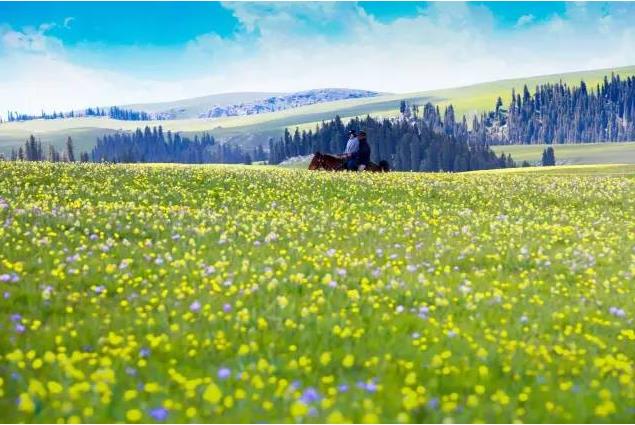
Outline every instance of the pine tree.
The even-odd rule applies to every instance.
[[[542,165],[545,166],[555,166],[555,156],[553,147],[549,147],[544,150],[543,149],[542,160]]]
[[[75,162],[75,157],[74,153],[73,142],[70,136],[67,138],[66,147],[66,157],[69,162]]]

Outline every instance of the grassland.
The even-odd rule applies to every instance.
[[[554,148],[557,164],[635,164],[635,142],[628,142],[626,143],[611,143],[577,144],[549,145]],[[493,150],[499,154],[502,152],[511,154],[513,158],[516,162],[528,161],[531,163],[540,163],[543,151],[548,145],[508,145],[506,146],[492,146]]]
[[[635,245],[635,193],[634,166],[572,166],[468,174],[358,173],[327,173],[269,167],[0,163],[0,421],[5,422],[501,422],[632,422],[635,414],[633,256]]]
[[[397,94],[387,94],[375,97],[345,100],[311,105],[272,113],[238,117],[228,117],[212,119],[184,119],[144,122],[130,122],[98,118],[67,119],[46,121],[42,120],[0,124],[0,153],[10,151],[11,147],[18,145],[30,134],[34,134],[44,142],[61,147],[66,132],[73,132],[76,140],[83,146],[90,146],[95,142],[96,134],[106,131],[133,130],[140,126],[161,124],[165,129],[187,133],[209,131],[219,138],[230,139],[241,145],[252,147],[257,139],[252,136],[258,134],[264,137],[279,136],[285,127],[314,128],[317,122],[333,119],[337,114],[345,119],[367,115],[388,117],[397,115],[400,101],[405,100],[419,104],[431,102],[442,107],[453,103],[458,116],[477,113],[493,108],[497,97],[501,96],[506,104],[513,88],[520,91],[526,83],[532,90],[537,84],[561,81],[576,85],[584,79],[591,88],[599,83],[604,76],[614,72],[621,75],[635,75],[635,66],[628,67],[558,74],[497,81],[456,88]],[[205,98],[197,98],[163,104],[133,105],[154,112],[164,107],[175,108],[201,108]],[[247,92],[246,97],[254,95]]]
[[[635,164],[635,142],[628,142],[624,143],[569,144],[559,145],[548,145],[554,148],[557,162],[560,165],[622,164]],[[498,154],[504,153],[511,154],[513,159],[519,164],[526,160],[534,165],[540,165],[543,150],[548,146],[546,145],[502,145],[491,147]],[[310,160],[307,156],[307,158],[299,161],[294,159],[290,162],[281,164],[282,168],[307,168]]]

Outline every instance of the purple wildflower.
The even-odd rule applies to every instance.
[[[230,369],[226,367],[223,367],[218,370],[217,375],[219,379],[224,380],[230,377],[231,373],[231,371]]]
[[[370,381],[372,382],[366,383],[365,388],[366,391],[369,392],[373,393],[377,391],[377,386],[375,382],[374,381]]]
[[[151,350],[148,348],[142,348],[139,353],[139,356],[143,358],[149,357],[151,353]]]
[[[344,384],[342,384],[338,386],[338,390],[340,393],[344,393],[348,391],[349,388],[348,385]]]
[[[626,316],[626,314],[624,310],[616,307],[610,307],[609,311],[611,315],[615,316],[616,317],[622,318]]]
[[[312,387],[307,387],[309,388],[306,388],[302,395],[300,399],[303,403],[308,404],[315,402],[320,400],[320,397],[317,391]]]
[[[66,260],[67,263],[72,263],[78,261],[80,257],[79,254],[76,253],[76,254],[67,257]]]
[[[168,414],[168,410],[163,407],[159,407],[150,410],[150,416],[156,420],[161,421],[163,421],[167,419]]]
[[[190,311],[195,312],[196,312],[200,311],[201,307],[201,303],[197,300],[192,303],[189,308],[190,308]]]
[[[439,399],[436,397],[434,397],[430,399],[427,404],[430,409],[435,410],[438,408],[439,404]]]
[[[427,319],[427,316],[429,312],[429,308],[427,306],[423,306],[419,308],[419,310],[418,317],[422,319]]]
[[[226,313],[228,313],[232,311],[232,305],[228,303],[224,303],[226,304],[223,304],[223,311]]]

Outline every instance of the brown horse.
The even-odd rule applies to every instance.
[[[345,171],[345,159],[341,157],[316,152],[313,157],[309,165],[308,170],[314,170],[339,171]],[[387,161],[383,160],[378,164],[370,162],[363,171],[380,172],[388,172],[390,167]]]

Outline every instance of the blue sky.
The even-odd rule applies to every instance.
[[[39,26],[44,23],[54,24],[47,33],[62,40],[68,46],[89,42],[97,42],[113,46],[132,45],[177,46],[183,44],[201,34],[214,33],[224,37],[230,37],[240,28],[241,22],[230,9],[217,2],[157,2],[149,6],[147,2],[1,2],[0,7],[0,21],[17,29]],[[473,2],[491,10],[496,16],[499,25],[509,27],[514,26],[520,17],[529,13],[541,20],[565,11],[564,2],[535,2],[529,5],[525,2]],[[426,2],[358,2],[359,7],[382,23],[388,23],[400,18],[416,16],[430,5]]]
[[[349,87],[397,92],[416,91],[455,86],[503,78],[635,64],[635,6],[631,3],[499,2],[440,3],[418,2],[299,3],[137,2],[0,2],[0,110],[64,109],[94,104],[116,104],[175,99],[228,91],[286,91],[322,87]]]

